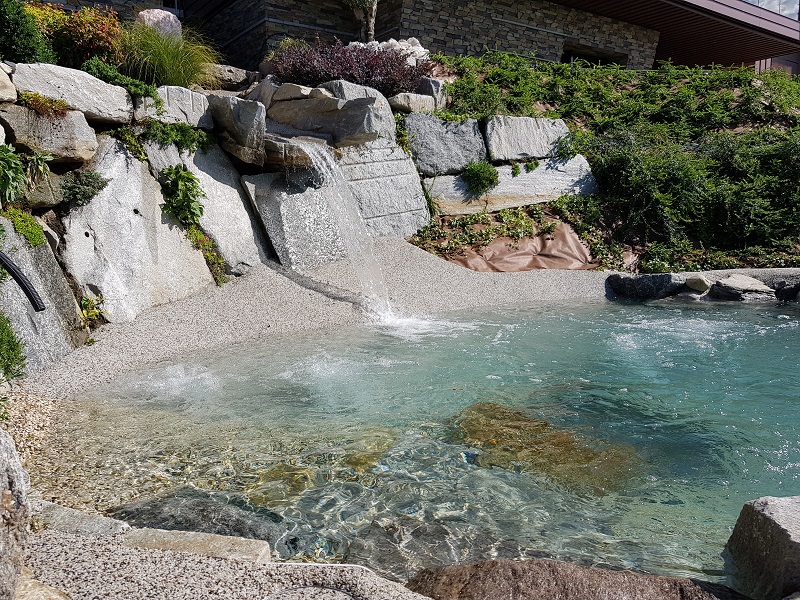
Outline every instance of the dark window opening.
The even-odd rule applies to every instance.
[[[571,63],[577,60],[583,60],[592,64],[607,65],[615,64],[625,66],[628,61],[628,56],[622,53],[606,51],[600,49],[574,44],[565,43],[564,47],[564,51],[561,58],[561,63]]]

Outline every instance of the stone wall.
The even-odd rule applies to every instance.
[[[338,0],[237,0],[232,2],[206,25],[206,32],[211,37],[230,63],[243,68],[256,69],[262,58],[284,37],[302,38],[312,42],[317,36],[327,40],[339,39],[346,43],[357,38],[359,26],[351,11]]]
[[[45,2],[62,5],[67,7],[78,8],[84,6],[95,6],[102,7],[109,6],[118,12],[122,18],[131,19],[135,17],[138,12],[145,9],[162,8],[163,4],[162,0],[107,0],[100,2],[89,0],[44,0]]]
[[[659,38],[659,32],[541,0],[499,0],[491,2],[480,0],[403,0],[398,22],[399,30],[391,35],[396,38],[416,37],[427,48],[434,52],[444,52],[451,55],[468,54],[480,54],[487,48],[522,53],[534,52],[536,56],[547,60],[560,61],[565,52],[626,60],[627,67],[636,69],[651,68]],[[390,0],[384,8],[394,12],[397,1]]]

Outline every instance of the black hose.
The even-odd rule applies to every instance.
[[[42,312],[46,308],[41,298],[30,282],[11,259],[4,253],[0,250],[0,264],[11,276],[21,288],[32,305],[36,312]]]

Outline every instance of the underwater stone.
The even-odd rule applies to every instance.
[[[573,490],[600,495],[620,489],[637,471],[640,461],[632,446],[608,443],[597,439],[583,439],[566,430],[555,428],[545,421],[534,419],[517,410],[498,403],[476,403],[455,416],[454,423],[458,428],[453,441],[481,450],[475,458],[475,464],[484,467],[498,467],[506,469],[520,469],[536,473]]]
[[[219,559],[246,561],[258,564],[269,563],[271,558],[269,544],[264,541],[207,533],[184,531],[174,531],[146,528],[130,529],[124,536],[123,545],[132,547],[177,552],[187,552]]]

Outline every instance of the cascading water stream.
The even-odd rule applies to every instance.
[[[331,208],[336,220],[345,252],[355,275],[359,281],[364,298],[363,309],[382,323],[397,320],[390,304],[382,268],[375,256],[373,240],[368,232],[356,200],[342,171],[327,146],[295,139],[294,141],[311,159],[314,172],[320,179],[319,184],[335,192],[325,197],[334,204]]]

